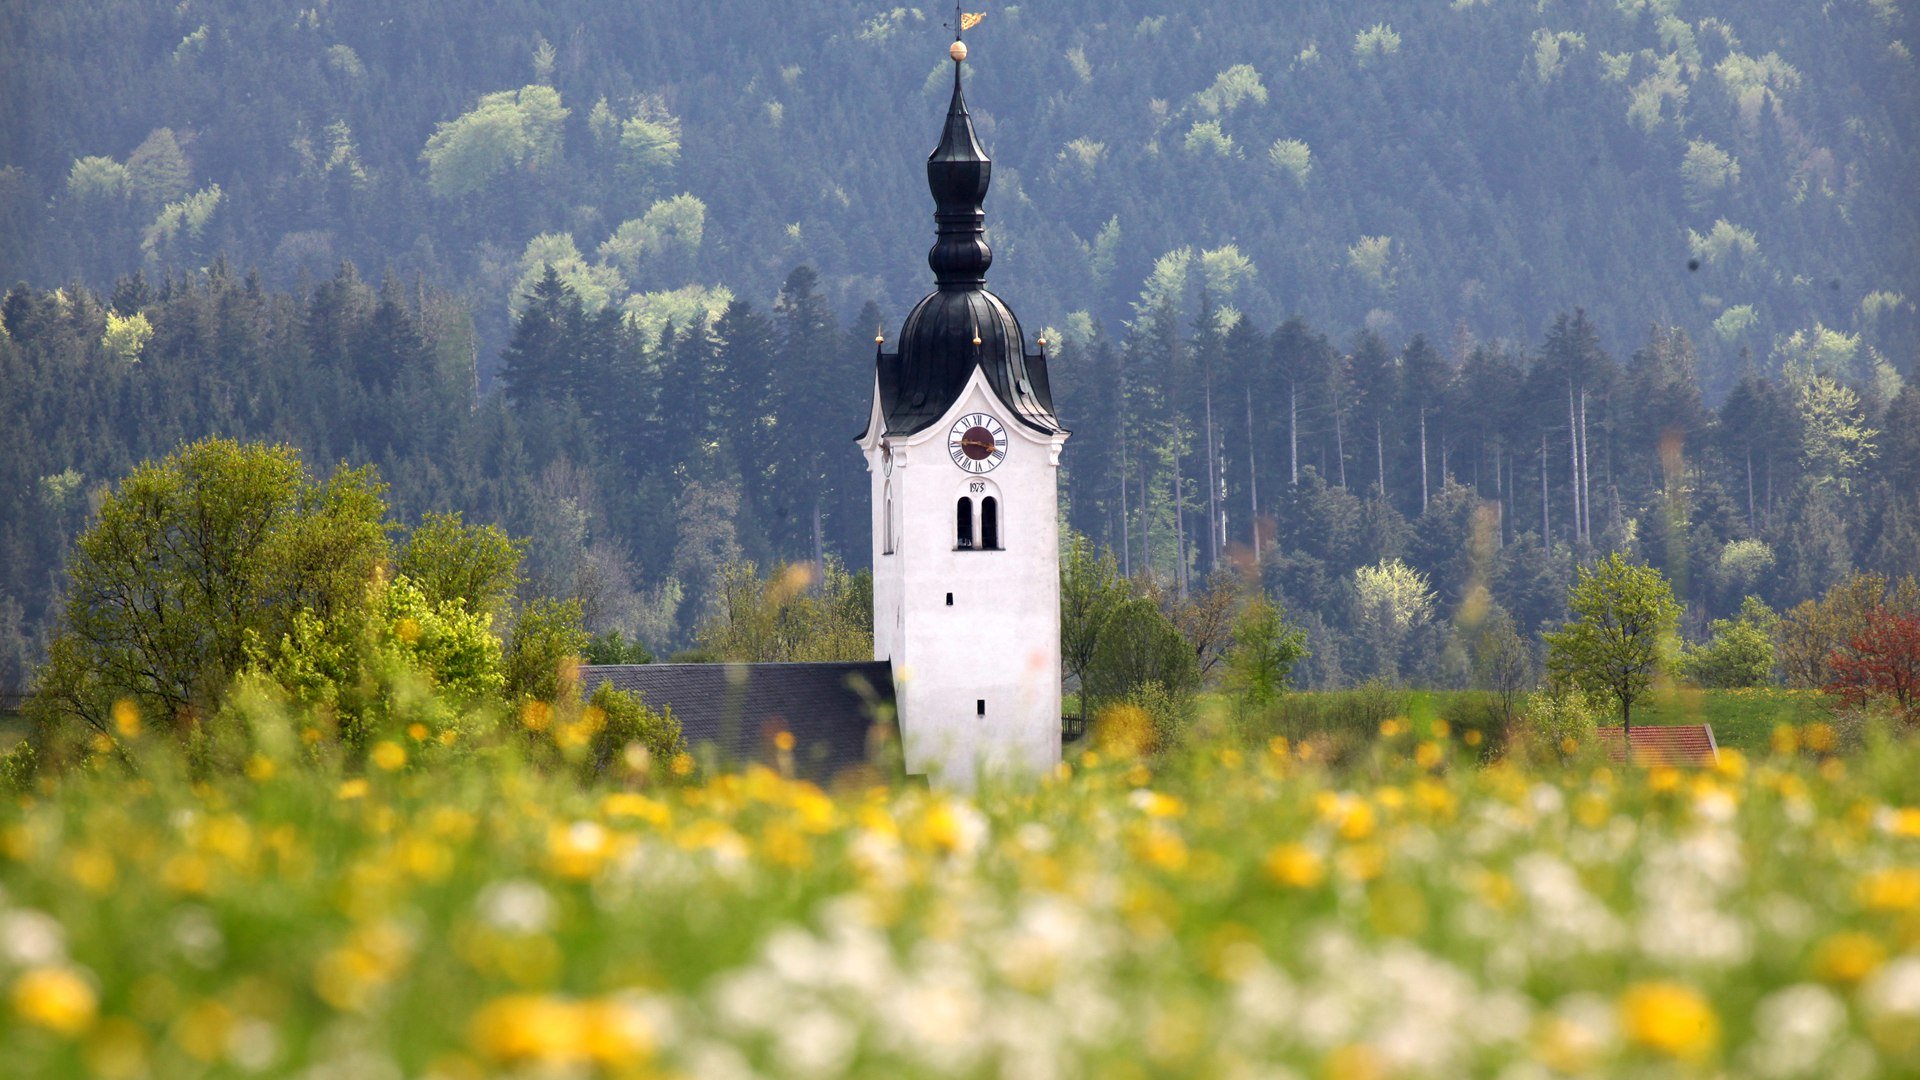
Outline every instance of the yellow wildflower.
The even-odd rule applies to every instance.
[[[1361,800],[1353,799],[1346,801],[1338,820],[1338,831],[1342,839],[1352,841],[1364,839],[1372,834],[1376,826],[1377,819],[1371,804]]]
[[[1270,850],[1265,860],[1265,869],[1269,877],[1278,884],[1294,888],[1313,888],[1325,879],[1325,861],[1315,852],[1297,843],[1284,843]]]
[[[585,1036],[584,1049],[588,1058],[604,1066],[620,1068],[651,1058],[657,1043],[657,1036],[652,1022],[645,1012],[629,1003],[614,999],[602,999],[584,1003],[581,1008]]]
[[[415,721],[407,727],[407,736],[415,742],[425,742],[429,737],[430,733],[426,725]]]
[[[1859,895],[1862,905],[1871,911],[1899,911],[1920,907],[1920,867],[1897,867],[1877,871],[1863,878],[1859,887]]]
[[[613,834],[596,822],[580,821],[566,826],[556,825],[549,830],[548,847],[551,869],[560,876],[578,880],[593,876],[613,851]]]
[[[276,766],[272,760],[264,756],[256,754],[250,757],[245,767],[245,773],[247,777],[257,783],[263,783],[275,776]]]
[[[657,827],[663,827],[670,822],[670,812],[665,804],[642,794],[627,792],[616,792],[605,797],[601,806],[601,813],[609,818],[631,818],[640,820]]]
[[[1415,782],[1411,788],[1414,804],[1430,816],[1441,819],[1450,819],[1456,811],[1457,801],[1452,791],[1443,783],[1424,778]]]
[[[67,875],[88,891],[97,895],[103,894],[112,887],[117,877],[117,865],[111,853],[98,847],[81,847],[71,851],[64,862]]]
[[[1142,789],[1133,795],[1131,802],[1149,817],[1160,818],[1180,817],[1186,813],[1186,807],[1183,801],[1175,797],[1150,790]]]
[[[1907,807],[1885,811],[1882,818],[1885,830],[1893,836],[1912,839],[1920,838],[1920,808]]]
[[[1436,744],[1432,742],[1423,742],[1416,748],[1415,761],[1422,769],[1433,769],[1444,761],[1444,751]]]
[[[368,781],[364,778],[355,778],[344,781],[337,790],[337,797],[342,800],[354,800],[364,797],[369,789]]]
[[[1178,834],[1167,828],[1155,826],[1145,830],[1136,843],[1136,851],[1143,861],[1165,872],[1177,873],[1186,867],[1188,860],[1188,850],[1185,843]]]
[[[493,1000],[476,1011],[469,1024],[469,1039],[481,1055],[496,1062],[556,1065],[583,1064],[587,1056],[588,1034],[586,1012],[569,1001],[538,995],[513,995]]]
[[[799,830],[783,822],[776,822],[766,826],[761,832],[761,849],[768,861],[776,865],[798,868],[803,868],[811,864],[812,854],[806,838]]]
[[[1798,753],[1801,741],[1797,729],[1790,724],[1783,723],[1775,725],[1771,735],[1771,748],[1774,754],[1781,756],[1792,756]]]
[[[142,730],[142,718],[136,705],[129,699],[119,699],[112,708],[112,716],[116,729],[123,738],[131,739],[139,737]]]
[[[407,759],[406,750],[398,743],[388,740],[382,740],[374,745],[370,753],[371,760],[380,769],[387,772],[397,771],[405,766]]]
[[[1462,740],[1468,747],[1477,747],[1481,745],[1483,741],[1483,736],[1480,731],[1471,729],[1463,733]]]
[[[1824,722],[1817,722],[1804,726],[1800,731],[1800,741],[1807,750],[1820,754],[1831,753],[1836,745],[1836,732],[1831,724]]]
[[[27,970],[14,984],[11,995],[13,1009],[25,1022],[72,1038],[85,1031],[93,1024],[97,1010],[97,997],[90,983],[77,972],[65,967],[46,966]]]
[[[1843,984],[1858,983],[1879,967],[1886,957],[1886,951],[1879,941],[1866,934],[1858,932],[1842,932],[1831,935],[1821,942],[1813,954],[1812,965],[1814,973],[1824,981]]]
[[[1385,847],[1377,843],[1362,843],[1341,849],[1335,855],[1335,869],[1343,879],[1355,882],[1366,882],[1378,877],[1384,871],[1387,855]]]
[[[1663,1054],[1690,1061],[1703,1060],[1715,1050],[1719,1036],[1718,1018],[1707,1000],[1691,987],[1672,982],[1647,982],[1633,985],[1620,997],[1619,1008],[1622,1029],[1628,1041]]]

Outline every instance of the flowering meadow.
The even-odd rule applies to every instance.
[[[191,780],[153,754],[133,780],[119,767],[72,772],[0,807],[0,1072],[8,1076],[413,1078],[564,1077],[1461,1077],[1651,1076],[1862,1077],[1920,1075],[1920,752],[1883,739],[1846,758],[1820,754],[1830,735],[1782,728],[1767,754],[1730,753],[1710,772],[1471,763],[1440,722],[1392,721],[1368,759],[1333,772],[1287,741],[1197,749],[1162,761],[1080,751],[1046,781],[964,797],[906,785],[827,792],[767,770],[595,788],[529,766],[506,749],[437,758],[432,740],[382,742],[361,771],[259,756],[234,774]]]

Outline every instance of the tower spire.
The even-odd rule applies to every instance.
[[[936,206],[936,241],[927,258],[942,291],[964,291],[982,289],[993,256],[984,236],[984,200],[990,184],[991,161],[977,140],[964,97],[962,67],[969,51],[962,37],[967,18],[956,4],[954,27],[955,39],[948,52],[954,64],[954,85],[941,142],[928,159],[928,181]]]

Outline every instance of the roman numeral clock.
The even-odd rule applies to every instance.
[[[969,473],[984,474],[998,467],[1007,455],[1007,433],[1003,425],[992,414],[973,412],[960,417],[949,427],[948,444],[949,455],[955,464]]]
[[[1044,338],[1032,352],[1011,307],[984,286],[992,257],[983,226],[992,165],[977,139],[961,88],[966,46],[956,38],[948,52],[954,62],[954,87],[939,144],[926,163],[937,240],[928,255],[936,286],[907,316],[890,350],[883,331],[876,343],[875,374],[867,429],[859,440],[868,463],[872,498],[875,659],[891,663],[906,768],[943,786],[970,787],[986,772],[1039,774],[1059,763],[1061,752],[1057,464],[1068,433],[1053,412]]]

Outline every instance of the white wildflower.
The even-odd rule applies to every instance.
[[[1845,1005],[1827,988],[1813,984],[1799,984],[1777,991],[1759,1002],[1753,1024],[1758,1038],[1742,1053],[1747,1071],[1756,1076],[1783,1079],[1828,1075],[1821,1063],[1849,1022]]]
[[[65,958],[64,931],[58,922],[47,914],[35,910],[23,909],[0,913],[0,956],[21,967],[52,965]]]
[[[810,1077],[841,1076],[851,1063],[858,1046],[858,1033],[854,1025],[827,1009],[811,1008],[789,1016],[776,1027],[778,1055],[792,1073]]]
[[[1920,955],[1905,955],[1887,964],[1876,973],[1861,990],[1860,999],[1869,1015],[1880,1020],[1920,1020]]]
[[[511,933],[532,935],[546,932],[553,925],[554,903],[547,891],[538,884],[529,880],[516,878],[492,884],[482,891],[475,902],[480,919],[495,929]]]
[[[212,969],[223,958],[224,938],[210,913],[203,907],[187,907],[175,914],[170,924],[171,936],[180,953],[190,964],[203,969]]]

